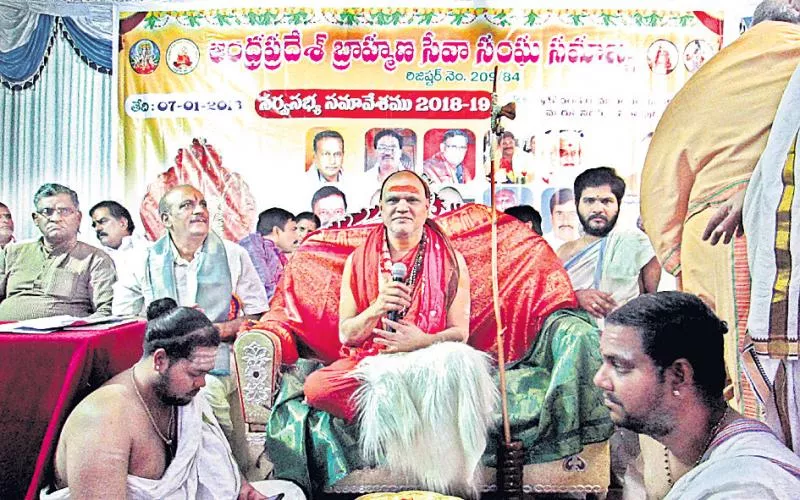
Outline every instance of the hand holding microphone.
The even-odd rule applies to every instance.
[[[403,283],[406,277],[407,269],[406,265],[401,262],[392,264],[391,272],[392,282],[399,283]],[[397,321],[400,317],[400,310],[392,310],[387,314],[387,318],[393,321]],[[387,331],[394,331],[392,327],[387,327]]]

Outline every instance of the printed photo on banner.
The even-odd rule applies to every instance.
[[[365,160],[364,171],[368,176],[374,176],[379,185],[392,173],[401,170],[410,170],[415,171],[416,143],[416,134],[413,130],[405,128],[374,128],[367,131],[365,135]]]
[[[432,184],[442,184],[446,183],[463,184],[472,181],[475,177],[475,137],[472,131],[465,129],[432,129],[425,132],[423,154],[424,159],[423,166],[423,172]]]
[[[572,188],[546,188],[542,194],[541,209],[543,238],[556,250],[565,243],[579,238],[582,234],[582,227],[578,217],[574,193]]]
[[[337,183],[343,181],[344,159],[344,139],[341,133],[334,129],[315,127],[307,131],[306,144],[305,170],[311,183]]]
[[[530,189],[524,186],[507,185],[497,186],[495,190],[495,203],[498,211],[504,211],[510,207],[520,205],[533,205],[533,195]],[[492,190],[488,189],[483,193],[483,203],[487,205],[491,204],[490,194]]]

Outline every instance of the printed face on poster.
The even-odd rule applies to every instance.
[[[695,13],[662,11],[435,8],[221,8],[208,10],[120,12],[121,45],[118,71],[120,170],[125,179],[128,205],[140,207],[145,230],[153,238],[163,231],[157,216],[158,199],[172,186],[189,182],[206,194],[216,230],[231,240],[253,231],[258,212],[277,205],[295,213],[312,209],[312,196],[327,184],[341,191],[350,213],[375,204],[381,181],[393,171],[408,169],[425,176],[447,199],[487,202],[489,159],[495,154],[499,198],[530,204],[545,215],[543,193],[572,187],[575,176],[587,168],[612,165],[626,181],[631,199],[637,197],[644,145],[668,101],[690,76],[718,50],[722,36],[709,29]],[[498,105],[516,101],[517,119],[502,122],[507,132],[496,141],[488,141],[493,87],[496,82]]]

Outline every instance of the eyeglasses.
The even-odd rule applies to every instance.
[[[60,217],[66,217],[72,215],[76,212],[76,209],[71,207],[59,207],[53,208],[48,207],[38,210],[36,213],[41,216],[49,219],[53,217],[57,212]]]
[[[453,144],[453,145],[449,144],[445,144],[445,148],[452,151],[467,151],[468,147],[467,145],[457,145]]]
[[[399,147],[395,146],[390,146],[378,145],[376,149],[378,152],[385,153],[392,153],[400,149]]]

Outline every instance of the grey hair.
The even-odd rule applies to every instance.
[[[174,191],[178,189],[185,188],[191,188],[199,192],[195,187],[189,184],[184,184],[175,186],[170,189],[160,198],[158,206],[158,210],[159,216],[170,213],[171,206],[167,201],[167,197]]]
[[[68,194],[70,197],[72,202],[76,209],[79,209],[78,194],[73,190],[60,184],[54,183],[46,183],[41,186],[34,195],[34,206],[38,209],[39,201],[43,198],[55,196],[61,194]]]
[[[795,24],[800,24],[800,11],[791,5],[789,0],[764,0],[754,9],[752,24],[754,26],[764,21],[780,21]]]

